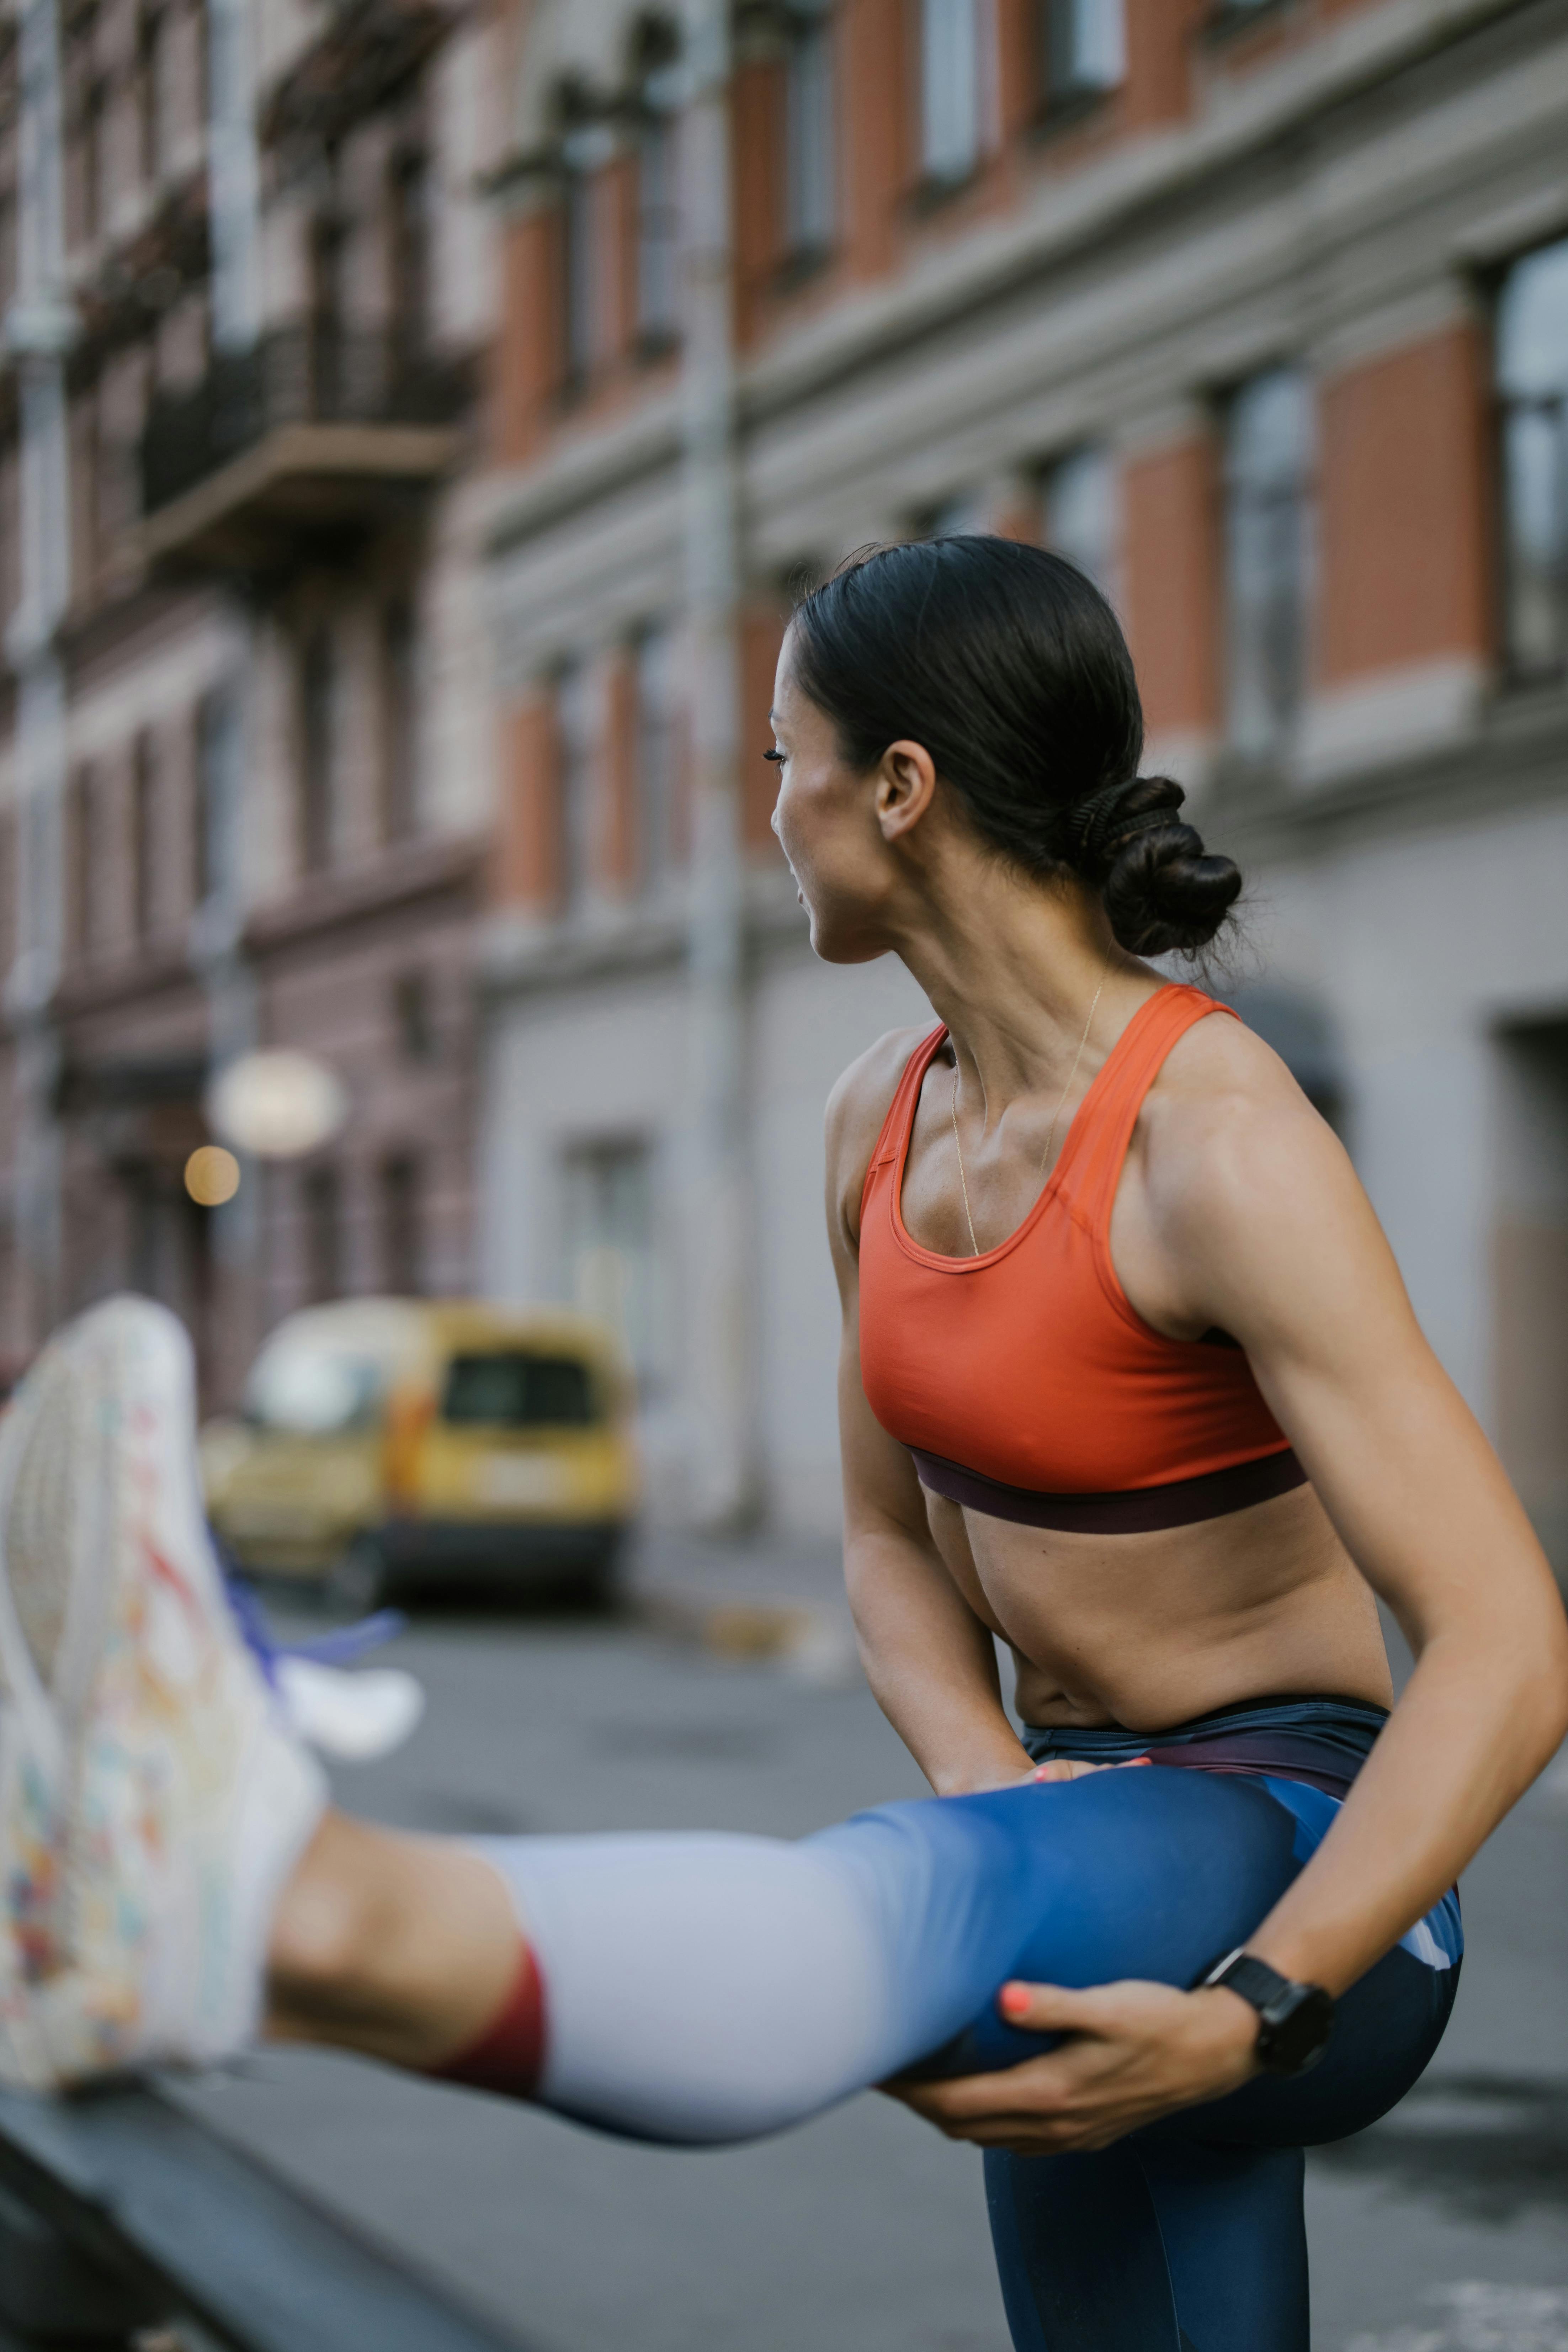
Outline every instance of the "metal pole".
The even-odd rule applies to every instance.
[[[202,782],[214,793],[207,817],[214,848],[211,890],[193,929],[192,958],[204,978],[208,1000],[208,1059],[211,1075],[260,1043],[260,1012],[256,978],[245,952],[245,778],[255,772],[249,753],[255,740],[252,703],[257,666],[257,626],[250,598],[242,590],[229,598],[234,645],[216,740],[207,747],[213,771]],[[237,376],[257,347],[262,325],[261,202],[251,0],[208,0],[208,82],[209,228],[214,367]],[[258,1169],[247,1164],[237,1195],[215,1213],[214,1238],[217,1261],[242,1279],[255,1265],[260,1231]],[[245,1353],[259,1333],[245,1332]]]
[[[743,880],[739,798],[739,607],[742,565],[735,438],[734,306],[730,108],[732,52],[729,0],[700,0],[688,21],[688,100],[683,126],[684,345],[684,484],[687,606],[690,665],[692,852],[689,953],[692,1110],[689,1262],[696,1435],[692,1468],[696,1517],[707,1526],[735,1526],[754,1513],[758,1499],[751,1192],[746,1129],[746,994]]]
[[[5,347],[18,368],[20,398],[21,600],[6,631],[6,653],[18,684],[16,748],[16,954],[6,985],[6,1003],[16,1041],[16,1142],[15,1228],[24,1297],[24,1339],[29,1347],[40,1340],[61,1309],[60,1139],[54,1108],[61,1053],[52,1012],[63,946],[63,815],[67,770],[65,677],[57,638],[71,592],[66,359],[77,328],[66,285],[63,225],[59,35],[56,0],[25,0],[19,25],[20,73],[17,292],[5,322]]]

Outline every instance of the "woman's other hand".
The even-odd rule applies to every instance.
[[[942,1791],[946,1794],[977,1794],[999,1789],[1033,1785],[1068,1783],[1092,1773],[1110,1769],[1121,1769],[1150,1763],[1148,1757],[1139,1757],[1110,1764],[1099,1764],[1079,1759],[1058,1759],[1038,1764],[1031,1763],[1025,1769],[979,1780],[962,1790],[951,1788]]]
[[[1248,2003],[1223,1987],[1189,1993],[1155,1983],[1131,1980],[1080,1991],[1010,1982],[997,1997],[1003,2016],[1019,2030],[1070,2035],[1058,2049],[998,2073],[884,2088],[952,2138],[1028,2156],[1100,2148],[1173,2110],[1225,2095],[1257,2072],[1258,2015]]]

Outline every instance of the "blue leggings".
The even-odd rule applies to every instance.
[[[994,1995],[1009,1977],[1080,1988],[1132,1977],[1180,1985],[1249,1935],[1313,1851],[1338,1808],[1335,1797],[1296,1780],[1153,1765],[1052,1785],[884,1806],[797,1843],[726,1836],[503,1840],[483,1845],[511,1887],[544,1981],[549,2043],[538,2096],[559,2111],[628,2136],[709,2145],[780,2128],[902,2070],[950,2074],[1001,2067],[1051,2045],[1003,2023]],[[1409,2089],[1435,2049],[1452,2003],[1459,1947],[1457,1906],[1448,1897],[1346,1996],[1323,2063],[1296,2081],[1259,2076],[1220,2102],[1184,2111],[1100,2154],[986,2160],[987,2192],[1008,2317],[1018,2352],[1308,2352],[1301,2147],[1363,2127]]]

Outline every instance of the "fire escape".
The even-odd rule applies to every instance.
[[[138,452],[142,518],[138,551],[149,563],[258,574],[285,568],[307,549],[360,535],[392,519],[437,483],[459,451],[459,420],[472,395],[471,371],[431,354],[424,337],[423,289],[415,271],[391,324],[371,331],[346,325],[340,245],[331,218],[320,222],[311,246],[310,303],[304,319],[263,331],[233,348],[215,348],[200,383],[153,402]],[[363,115],[394,100],[420,71],[454,21],[451,9],[421,0],[350,0],[268,100],[259,123],[260,150],[282,179],[331,150]]]

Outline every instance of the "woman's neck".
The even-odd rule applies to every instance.
[[[1117,945],[1099,898],[1075,884],[1057,888],[1014,879],[990,864],[984,870],[985,887],[943,893],[896,942],[896,950],[948,1029],[963,1078],[977,1087],[987,1119],[1021,1097],[1063,1086],[1100,992],[1083,1066],[1089,1076],[1141,1003],[1161,984],[1158,975]]]

